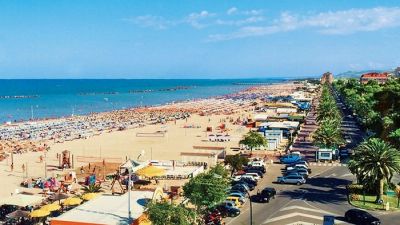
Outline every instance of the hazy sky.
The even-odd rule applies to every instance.
[[[307,0],[294,0],[264,1],[252,0],[232,1],[144,0],[109,0],[105,1],[95,0],[38,1],[0,0],[0,78],[182,78],[219,78],[295,76],[315,76],[329,70],[335,73],[350,70],[357,70],[391,68],[400,65],[400,2],[396,0],[389,1]]]

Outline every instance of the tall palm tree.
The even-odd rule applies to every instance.
[[[320,127],[316,130],[314,134],[313,133],[314,144],[321,147],[330,148],[336,147],[344,142],[341,133],[341,131],[336,120],[325,120],[321,122]]]
[[[355,153],[349,163],[349,168],[351,172],[356,174],[357,178],[362,182],[366,182],[376,187],[376,191],[377,195],[376,200],[377,203],[382,202],[383,188],[385,181],[390,183],[394,173],[400,173],[400,152],[382,140],[377,138],[372,138],[362,143],[362,144],[357,147]]]

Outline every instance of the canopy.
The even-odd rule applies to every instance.
[[[149,177],[162,176],[166,174],[166,171],[164,169],[153,166],[148,166],[146,167],[141,169],[135,172],[137,175],[142,176]]]
[[[83,195],[82,198],[84,200],[88,201],[93,199],[99,196],[99,194],[97,193],[87,193]]]
[[[8,218],[13,218],[11,219],[18,218],[27,218],[29,217],[29,213],[30,212],[21,210],[17,210],[15,211],[10,213],[5,216]]]
[[[57,204],[53,203],[51,204],[46,205],[42,207],[41,206],[41,210],[48,211],[53,212],[51,211],[56,211],[61,209],[61,206]]]
[[[73,197],[72,197],[65,199],[66,200],[62,203],[67,206],[72,206],[81,204],[82,200],[79,198]]]
[[[30,213],[30,217],[34,218],[38,218],[45,217],[51,214],[50,213],[50,212],[45,210],[39,209],[37,210],[35,210]]]
[[[35,205],[41,202],[44,198],[39,196],[33,195],[17,194],[0,200],[0,205],[11,205],[20,206],[22,207]]]

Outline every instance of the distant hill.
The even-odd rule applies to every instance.
[[[362,74],[366,73],[375,72],[380,72],[391,71],[389,70],[365,70],[361,71],[349,71],[341,73],[334,75],[335,78],[359,78]]]

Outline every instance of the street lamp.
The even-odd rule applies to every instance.
[[[250,208],[250,225],[253,225],[253,220],[252,205],[251,196],[248,190],[245,188],[247,194],[249,198]]]

